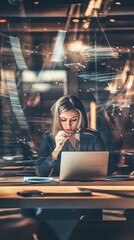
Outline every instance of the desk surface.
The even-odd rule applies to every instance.
[[[134,198],[122,197],[110,194],[96,192],[96,190],[114,191],[116,193],[120,192],[121,193],[127,192],[127,194],[134,194],[134,181],[121,181],[117,182],[113,181],[106,181],[84,182],[59,182],[57,179],[50,183],[32,184],[27,183],[23,183],[23,177],[13,177],[11,178],[0,178],[0,207],[3,208],[34,208],[36,207],[49,208],[96,208],[119,209],[134,208]],[[38,190],[47,193],[68,193],[73,192],[71,193],[77,192],[79,187],[86,189],[90,189],[92,192],[92,196],[50,196],[49,195],[38,197],[21,197],[16,193],[25,190]]]

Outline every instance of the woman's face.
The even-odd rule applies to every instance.
[[[65,132],[70,133],[72,132],[77,128],[79,120],[79,115],[78,111],[74,110],[69,110],[71,111],[66,111],[60,114],[60,120],[61,126]]]

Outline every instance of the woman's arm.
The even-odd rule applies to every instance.
[[[38,161],[36,165],[36,174],[40,176],[47,176],[51,173],[52,175],[57,176],[59,175],[60,167],[60,158],[62,149],[65,143],[69,138],[69,136],[64,133],[66,132],[62,131],[59,131],[56,136],[55,139],[55,141],[53,140],[49,133],[46,133],[43,138],[39,151],[39,156]]]
[[[48,176],[50,174],[54,167],[56,160],[54,161],[52,157],[52,153],[55,146],[54,145],[54,141],[52,144],[52,140],[48,134],[45,134],[43,137],[40,147],[39,152],[39,156],[36,166],[36,174],[40,176]]]

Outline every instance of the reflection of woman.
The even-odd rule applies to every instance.
[[[49,132],[44,135],[43,140],[40,147],[39,159],[36,167],[36,171],[37,175],[42,176],[47,176],[51,174],[53,176],[59,176],[61,152],[64,151],[102,151],[105,149],[104,144],[98,132],[87,129],[87,117],[85,109],[82,103],[78,97],[74,96],[63,96],[53,105],[52,109],[53,120],[52,127],[52,131],[50,134]]]

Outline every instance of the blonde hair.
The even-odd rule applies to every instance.
[[[78,129],[83,128],[81,129],[87,128],[87,117],[85,109],[82,103],[78,97],[74,96],[66,95],[68,96],[64,96],[57,100],[55,104],[52,106],[51,111],[53,119],[52,120],[52,135],[54,139],[59,130],[61,130],[60,114],[66,111],[76,110],[79,114],[79,118],[77,127]]]

